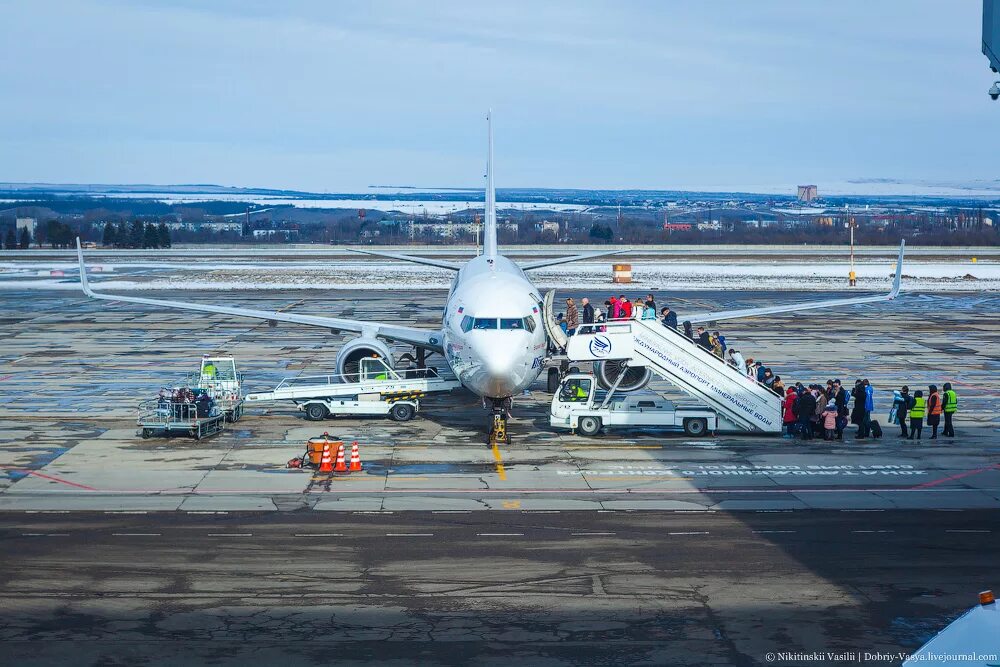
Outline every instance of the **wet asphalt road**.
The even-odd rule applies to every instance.
[[[995,511],[657,512],[148,513],[7,513],[0,516],[0,651],[17,665],[363,664],[762,665],[769,651],[912,651],[975,600],[978,590],[997,585],[1000,522]]]

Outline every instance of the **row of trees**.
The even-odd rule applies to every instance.
[[[102,244],[108,247],[154,249],[171,247],[171,237],[169,228],[162,222],[157,224],[140,220],[134,220],[130,222],[122,222],[117,225],[111,222],[105,223],[102,239]]]
[[[9,227],[5,233],[3,245],[6,250],[21,249],[25,249],[29,248],[32,240],[29,230],[24,226],[18,234],[14,227]]]

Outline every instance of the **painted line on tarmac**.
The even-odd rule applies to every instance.
[[[945,532],[948,533],[990,533],[992,530],[986,530],[964,529],[946,529]]]
[[[66,480],[57,477],[44,474],[37,471],[25,469],[18,469],[14,468],[13,470],[48,480],[89,491],[99,491],[96,488]]]
[[[525,534],[521,533],[476,533],[477,536],[494,537],[522,536]]]
[[[434,533],[386,533],[385,536],[388,537],[430,537],[434,536]]]
[[[612,536],[617,534],[614,532],[574,532],[570,534],[573,536]]]
[[[711,534],[707,531],[684,531],[680,532],[668,532],[668,535],[675,536],[702,535],[706,535]]]
[[[784,534],[795,533],[798,531],[792,530],[753,530],[752,533],[755,534]]]
[[[858,534],[866,534],[889,533],[894,533],[894,530],[883,529],[879,530],[867,529],[858,529],[856,530],[852,530],[851,533]]]
[[[506,475],[498,445],[494,444],[492,448],[492,452],[496,463],[496,471],[500,480],[502,481],[506,481]]]
[[[59,537],[68,536],[68,533],[22,533],[21,536],[30,537]]]
[[[112,533],[113,536],[161,536],[161,533]]]
[[[254,535],[251,533],[207,533],[208,536],[215,537],[251,537]]]
[[[308,534],[295,534],[292,536],[297,537],[309,538],[314,537],[344,537],[346,534],[338,533],[310,533]]]
[[[578,495],[675,495],[790,494],[866,493],[871,494],[898,493],[979,493],[1000,490],[1000,488],[917,488],[913,487],[809,488],[790,487],[780,488],[737,488],[727,489],[706,487],[702,488],[641,489],[609,488],[581,489],[559,488],[545,489],[529,488],[477,489],[434,488],[420,489],[334,489],[323,493],[340,494],[396,495],[458,494],[475,495],[520,494],[524,495],[553,494]],[[143,496],[209,498],[216,495],[229,497],[248,496],[269,496],[274,494],[266,490],[257,491],[216,489],[203,493],[170,489],[94,489],[85,496]],[[5,493],[5,497],[60,496],[71,497],[70,492],[41,489]],[[228,511],[197,511],[187,510],[186,514],[228,514]],[[371,514],[392,513],[391,511],[364,511]],[[757,510],[764,512],[779,512],[792,510]]]
[[[912,487],[913,490],[926,489],[932,487],[951,481],[974,475],[993,470],[1000,470],[1000,463],[984,467],[970,470],[943,478],[931,481]]]

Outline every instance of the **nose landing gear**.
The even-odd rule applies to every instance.
[[[504,399],[493,399],[492,416],[491,426],[487,444],[491,446],[499,444],[504,444],[509,445],[511,441],[509,433],[507,429],[507,423],[510,413],[510,409],[512,402],[511,398]]]

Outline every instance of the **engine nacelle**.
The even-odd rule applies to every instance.
[[[394,367],[394,360],[390,349],[386,343],[378,339],[359,337],[348,341],[339,351],[336,358],[336,365],[337,373],[344,377],[344,381],[356,381],[359,371],[359,365],[361,359],[375,356],[384,360],[390,368]]]
[[[632,366],[625,368],[625,360],[610,360],[594,363],[594,369],[598,384],[603,389],[607,390],[612,386],[624,370],[625,376],[618,385],[616,391],[630,392],[642,389],[647,385],[651,378],[651,371],[648,367]]]

